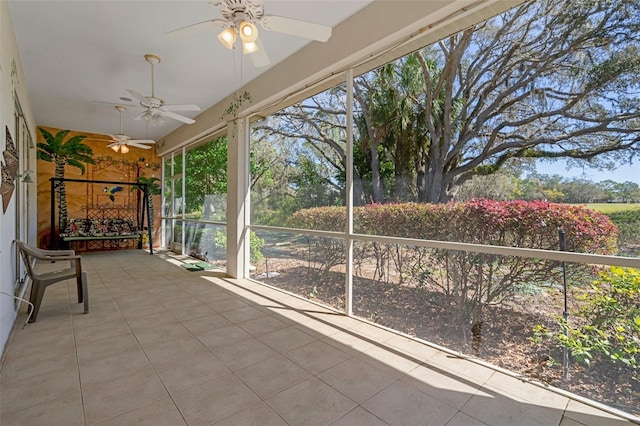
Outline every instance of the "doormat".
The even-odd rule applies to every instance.
[[[213,269],[217,268],[215,266],[207,262],[203,261],[198,261],[200,262],[188,263],[184,263],[180,266],[190,271],[200,271]]]

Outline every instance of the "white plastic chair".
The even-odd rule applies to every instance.
[[[74,250],[45,250],[33,247],[23,242],[16,240],[15,242],[19,250],[28,275],[32,280],[30,297],[29,301],[33,304],[33,310],[28,322],[35,322],[44,294],[46,288],[52,284],[74,278],[77,280],[78,303],[84,302],[84,314],[89,312],[87,281],[87,273],[82,271],[81,262],[81,257],[75,254]],[[52,262],[69,262],[69,267],[48,272],[41,273],[37,273],[35,269],[35,265],[38,260]]]

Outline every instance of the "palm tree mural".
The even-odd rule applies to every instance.
[[[64,141],[70,130],[61,130],[54,135],[42,128],[39,129],[46,142],[38,142],[37,158],[41,160],[55,163],[54,177],[59,178],[65,178],[65,166],[68,165],[78,168],[84,174],[86,170],[84,163],[94,164],[92,148],[82,142],[86,136],[82,135],[74,136]],[[58,221],[60,229],[66,228],[67,216],[67,206],[66,191],[64,182],[58,181],[55,186],[58,199]]]

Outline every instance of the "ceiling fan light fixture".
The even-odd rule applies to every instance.
[[[232,50],[236,40],[236,32],[233,27],[228,27],[219,33],[218,36],[219,41],[228,49]]]
[[[256,52],[260,50],[260,49],[256,42],[243,42],[243,54],[248,54]]]
[[[130,149],[129,148],[127,145],[122,145],[121,148],[121,153],[125,154],[129,152]]]
[[[252,23],[247,21],[242,21],[239,25],[239,32],[240,36],[244,43],[253,43],[257,40],[258,36],[258,30],[256,26]]]
[[[119,145],[115,145],[110,148],[116,152],[119,152],[120,148],[120,146]]]

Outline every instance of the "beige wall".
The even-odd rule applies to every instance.
[[[12,134],[12,139],[16,140],[15,129],[15,119],[14,96],[18,96],[29,132],[35,137],[35,121],[31,112],[23,70],[18,50],[8,5],[7,1],[0,1],[0,156],[6,147],[5,125]],[[12,294],[16,273],[16,252],[13,242],[18,224],[16,216],[17,207],[15,192],[4,214],[0,209],[0,292],[0,353],[3,351],[17,314],[13,299],[4,293]],[[30,210],[21,214],[20,221],[23,226],[30,225],[30,229],[35,230],[35,191],[31,191],[30,196],[32,200]],[[32,155],[32,163],[23,167],[35,168],[35,155]],[[18,179],[15,186],[24,185]],[[21,147],[21,155],[24,155],[24,147]],[[31,233],[30,238],[35,234]]]

